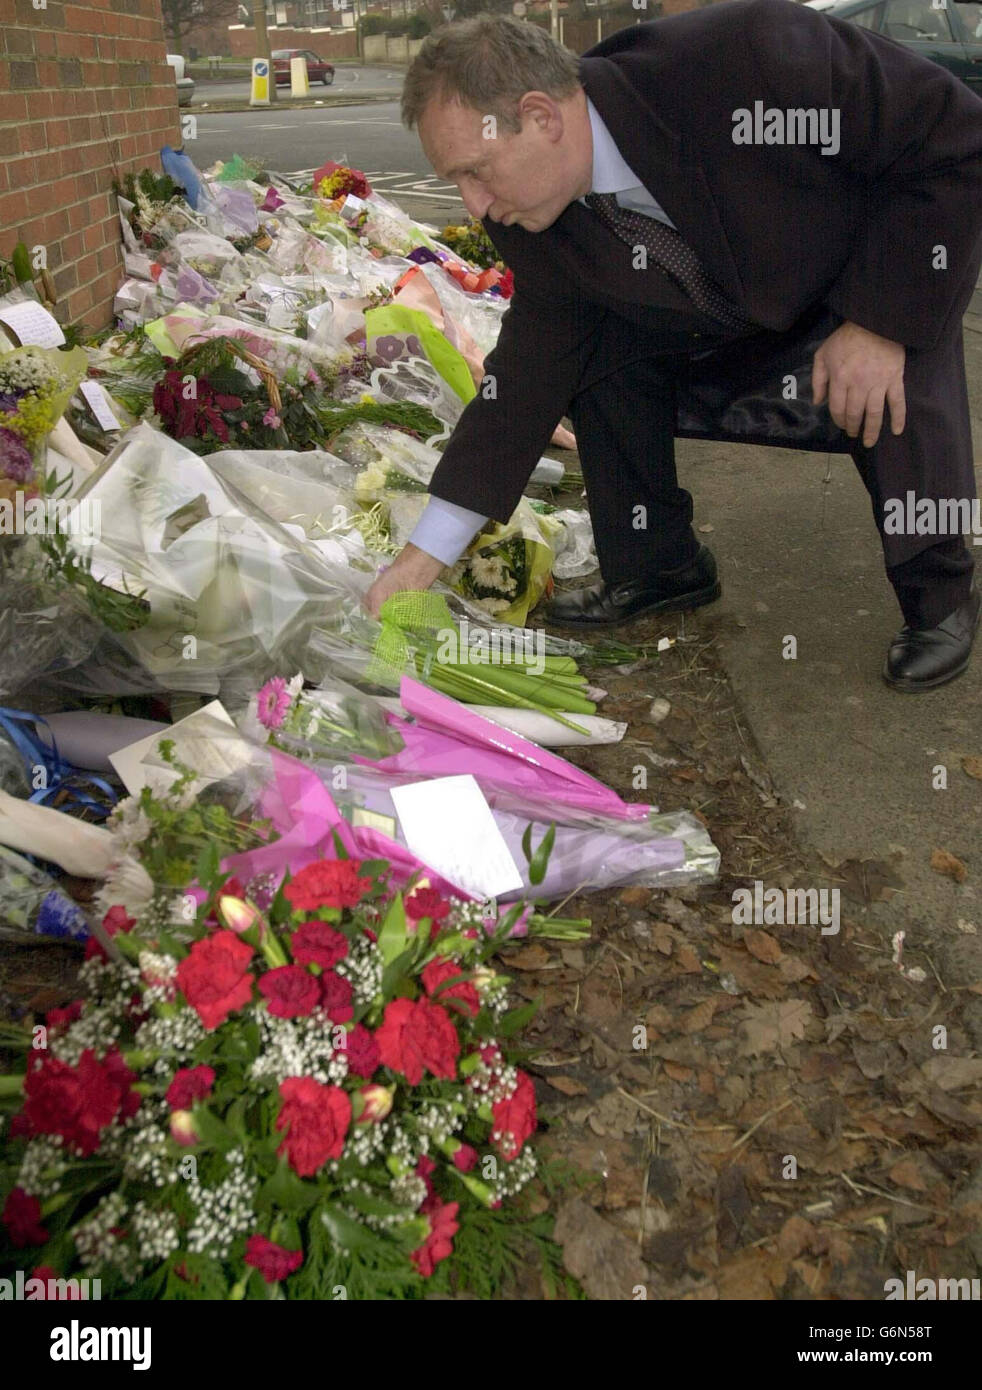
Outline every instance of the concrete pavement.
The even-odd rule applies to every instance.
[[[701,629],[716,632],[733,685],[776,783],[789,804],[798,804],[800,837],[836,863],[851,858],[893,859],[906,890],[870,910],[887,933],[903,927],[931,951],[948,988],[982,979],[982,783],[962,770],[962,758],[982,755],[982,649],[965,675],[935,692],[913,696],[894,693],[879,676],[887,644],[903,622],[883,570],[881,548],[865,490],[849,457],[679,440],[679,479],[694,493],[697,523],[715,528],[702,537],[718,555],[724,592],[722,602],[697,616]],[[977,461],[982,453],[982,293],[977,292],[964,325]],[[929,858],[935,848],[946,849],[968,865],[962,884],[931,870]],[[797,660],[783,659],[784,638],[797,637]]]

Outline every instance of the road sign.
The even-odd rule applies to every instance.
[[[269,68],[269,61],[264,58],[254,58],[251,65],[251,87],[250,106],[266,106],[270,105],[269,84],[270,79]]]

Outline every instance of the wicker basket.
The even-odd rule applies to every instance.
[[[267,363],[234,341],[229,340],[228,345],[235,356],[251,367],[260,375],[271,404],[276,413],[280,414],[282,407],[282,401],[277,381],[274,373]]]

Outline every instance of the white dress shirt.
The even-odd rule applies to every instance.
[[[623,158],[608,129],[588,96],[587,107],[591,126],[593,147],[592,193],[616,193],[620,205],[647,215],[674,227],[670,219]],[[410,538],[411,543],[446,565],[453,565],[486,522],[488,517],[432,495]]]

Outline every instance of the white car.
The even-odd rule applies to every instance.
[[[166,62],[174,69],[178,96],[178,106],[184,106],[189,105],[194,95],[195,84],[193,79],[185,75],[185,61],[182,55],[166,54]]]

